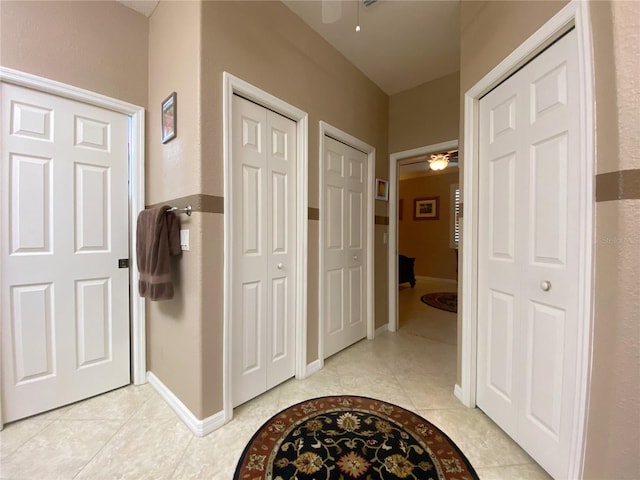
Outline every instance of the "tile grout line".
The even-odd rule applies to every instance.
[[[150,401],[151,397],[150,395],[145,401],[140,404],[140,406],[131,413],[128,418],[126,418],[109,439],[103,444],[101,448],[97,450],[95,454],[89,459],[77,473],[72,479],[76,479],[87,467],[113,440],[118,434],[129,422],[138,411],[140,411],[145,404]],[[87,421],[86,419],[82,421]]]
[[[175,474],[178,468],[181,464],[184,459],[185,459],[188,448],[189,448],[196,437],[195,436],[192,432],[190,432],[192,436],[191,437],[185,446],[185,447],[182,453],[171,472],[171,476],[167,477],[170,480],[175,478]]]

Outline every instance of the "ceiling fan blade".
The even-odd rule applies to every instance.
[[[341,18],[342,12],[342,2],[339,0],[322,0],[321,6],[322,14],[322,22],[325,24],[329,23],[333,23],[337,21]]]

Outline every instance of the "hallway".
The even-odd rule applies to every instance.
[[[148,384],[140,387],[130,386],[28,419],[7,425],[0,435],[0,478],[5,479],[197,479],[231,480],[240,453],[255,431],[276,412],[295,403],[318,396],[346,394],[367,396],[385,400],[416,412],[442,429],[461,448],[483,480],[504,479],[542,480],[550,478],[512,441],[479,410],[466,409],[453,395],[456,369],[455,314],[433,309],[420,302],[420,296],[436,288],[440,291],[454,290],[455,284],[443,285],[419,279],[415,289],[400,288],[401,328],[397,333],[383,333],[372,341],[364,340],[328,359],[323,370],[302,381],[293,379],[236,409],[233,420],[227,425],[203,438],[195,437]]]

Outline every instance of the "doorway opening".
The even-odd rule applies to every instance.
[[[402,162],[411,162],[411,159],[427,159],[432,154],[451,151],[458,149],[458,139],[403,151],[391,154],[389,158],[389,182],[390,186],[389,205],[389,276],[388,281],[389,291],[389,331],[394,332],[398,329],[398,295],[399,269],[399,255],[404,253],[399,249],[398,235],[399,231],[400,200],[402,200],[402,222],[414,218],[416,208],[424,210],[422,214],[418,211],[417,218],[434,218],[437,212],[438,219],[443,214],[449,220],[449,213],[435,209],[440,203],[434,199],[439,195],[425,195],[415,196],[412,192],[410,198],[400,198],[399,193],[400,182],[399,169]],[[417,220],[416,224],[422,223],[422,220]],[[449,203],[449,197],[447,197],[447,204]],[[450,248],[448,243],[445,248]],[[447,186],[447,196],[449,191]],[[429,211],[429,207],[434,210]]]

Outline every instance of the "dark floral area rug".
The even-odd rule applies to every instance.
[[[353,396],[333,396],[312,399],[293,406],[275,415],[258,430],[245,449],[236,468],[234,480],[343,480],[360,479],[367,480],[424,479],[452,480],[479,479],[474,469],[461,451],[444,433],[423,418],[398,406],[370,398]]]
[[[438,292],[434,293],[430,293],[426,294],[421,297],[421,301],[429,306],[450,312],[457,313],[457,293],[453,292]]]

